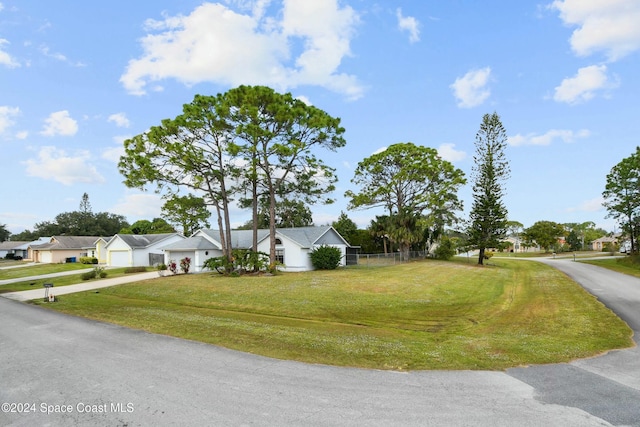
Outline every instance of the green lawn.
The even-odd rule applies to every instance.
[[[42,288],[44,283],[53,283],[55,288],[56,287],[66,286],[85,282],[81,278],[82,273],[78,272],[78,274],[49,278],[42,278],[34,280],[21,281],[2,285],[0,285],[0,294],[4,293],[28,290]],[[112,268],[105,270],[107,273],[106,279],[108,279],[123,276],[126,268],[122,267],[123,268]],[[88,265],[84,265],[84,269],[90,269],[94,266]],[[40,274],[47,274],[53,271],[48,271]],[[99,280],[101,279],[91,279],[91,281]],[[73,265],[71,264],[61,264],[64,265]],[[50,264],[54,266],[59,264]],[[84,264],[76,264],[80,266]]]
[[[598,266],[622,273],[637,277],[640,277],[640,265],[632,263],[630,257],[626,257],[624,258],[617,258],[605,259],[582,261],[583,262]]]
[[[54,273],[91,268],[95,266],[79,263],[47,263],[45,264],[38,264],[27,266],[4,269],[0,269],[0,280],[5,280]]]
[[[461,261],[452,262],[424,261],[373,269],[360,268],[283,274],[272,276],[230,278],[208,274],[174,276],[102,289],[99,293],[91,292],[62,296],[59,303],[44,305],[55,310],[153,332],[195,340],[272,357],[315,363],[382,369],[503,369],[514,366],[559,362],[596,355],[610,349],[634,346],[628,326],[583,289],[558,271],[540,263],[493,258],[490,266],[481,267]]]

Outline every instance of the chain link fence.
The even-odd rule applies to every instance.
[[[376,254],[355,254],[357,253],[347,254],[347,266],[353,266],[372,267],[394,265],[408,262],[413,260],[424,259],[427,253],[423,251],[413,251],[408,253],[408,259],[404,253],[397,252],[385,254],[384,253]]]

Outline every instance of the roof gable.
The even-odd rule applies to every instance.
[[[147,234],[143,235],[129,234],[117,234],[108,242],[106,246],[108,246],[118,239],[122,241],[132,249],[141,248],[145,248],[163,241],[171,237],[181,235],[178,233],[164,233],[162,234]]]
[[[335,229],[331,226],[310,226],[308,227],[282,228],[276,229],[276,235],[287,238],[303,248],[310,248],[315,245],[324,244],[340,244],[349,245]],[[253,230],[231,230],[232,247],[243,249],[251,248],[253,241]],[[193,237],[202,236],[217,244],[221,249],[219,231],[210,229],[202,229],[193,234]],[[265,229],[258,229],[258,243],[269,238],[269,230]]]

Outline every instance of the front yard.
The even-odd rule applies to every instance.
[[[61,301],[46,307],[68,313],[139,329],[213,344],[272,357],[316,363],[379,369],[502,369],[521,365],[563,362],[633,345],[629,327],[583,289],[558,271],[537,262],[494,260],[493,265],[483,268],[461,262],[424,261],[388,267],[283,274],[275,276],[228,278],[216,274],[178,275],[61,297]]]

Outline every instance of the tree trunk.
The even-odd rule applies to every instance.
[[[480,248],[479,249],[479,254],[478,261],[478,265],[483,265],[485,249],[484,247]]]
[[[270,197],[269,212],[270,217],[269,222],[270,246],[269,254],[270,264],[271,266],[275,266],[276,260],[276,237],[275,214],[275,193],[272,189],[269,196]]]

